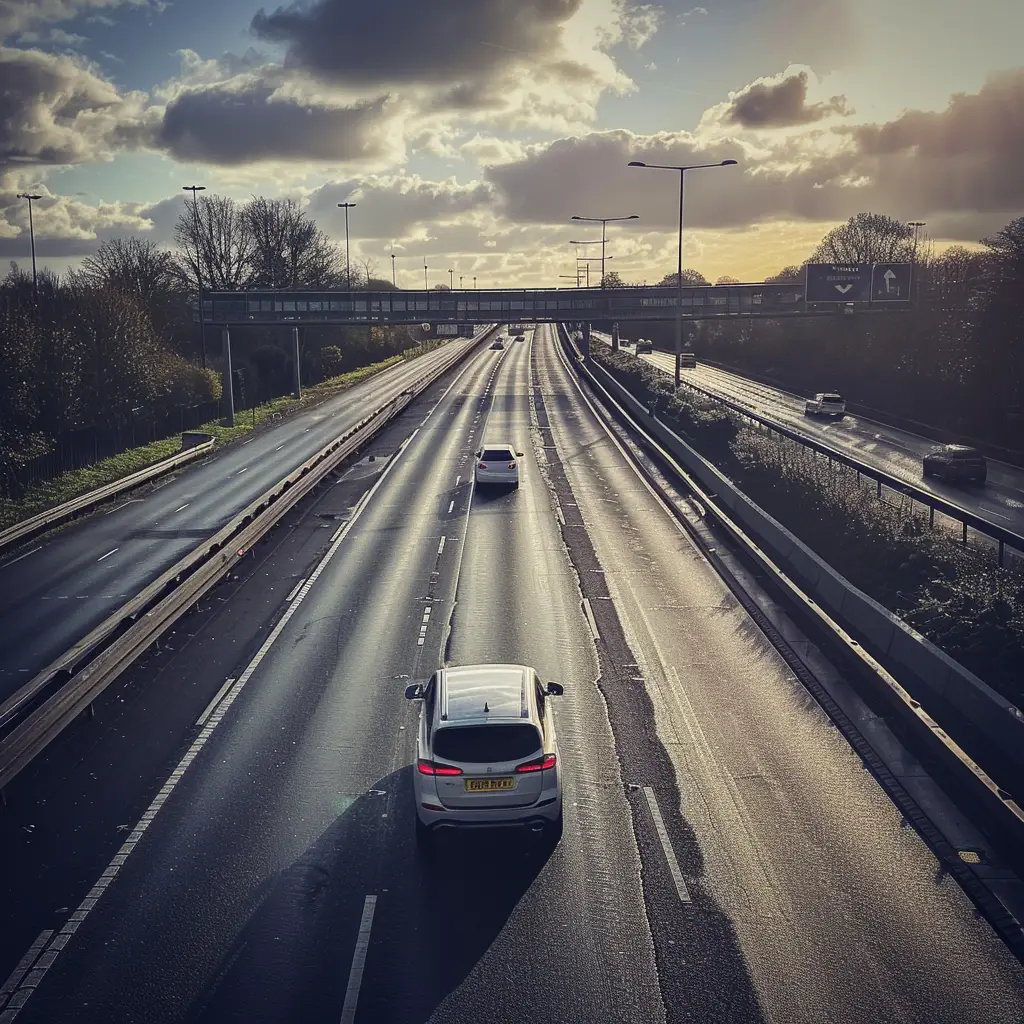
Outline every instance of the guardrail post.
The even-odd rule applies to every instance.
[[[1000,567],[1003,567],[1004,555],[1005,543],[1003,539],[1000,539],[998,543],[998,563]]]
[[[616,352],[620,350],[620,344],[619,323],[613,323],[611,335],[612,343],[612,350]]]
[[[968,527],[966,520],[962,524],[962,542],[965,546],[968,541],[968,537],[967,533]]]
[[[294,326],[292,330],[293,342],[294,376],[295,398],[300,399],[302,394],[301,389],[301,370],[299,340],[299,328]]]
[[[589,363],[591,360],[591,326],[590,322],[584,322],[582,326],[582,344],[584,361]]]
[[[230,342],[230,332],[228,327],[223,327],[222,332],[223,356],[224,361],[223,380],[223,393],[225,404],[225,411],[223,419],[223,426],[233,427],[235,423],[234,411],[233,384]]]
[[[882,496],[882,483],[880,479],[876,481],[877,487],[877,498],[880,500]]]

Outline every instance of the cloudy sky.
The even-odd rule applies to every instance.
[[[391,251],[398,253],[399,284],[418,285],[425,258],[434,284],[454,273],[487,285],[562,285],[575,268],[572,239],[600,237],[570,217],[638,215],[638,221],[609,227],[610,266],[631,281],[655,280],[675,268],[677,175],[626,167],[629,160],[676,164],[738,160],[738,166],[687,174],[685,263],[708,276],[756,280],[804,257],[830,226],[863,209],[926,222],[937,245],[975,241],[1024,211],[1024,4],[1019,0],[757,0],[661,0],[306,0],[281,7],[253,0],[0,0],[0,259],[28,259],[27,211],[17,192],[36,191],[36,250],[44,263],[63,270],[109,237],[137,233],[168,244],[186,183],[245,199],[252,193],[298,197],[328,232],[344,238],[341,200],[358,203],[351,215],[353,254],[372,260],[389,277]]]

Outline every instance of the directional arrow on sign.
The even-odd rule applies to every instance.
[[[893,292],[892,283],[896,278],[896,275],[891,268],[886,270],[883,276],[885,283],[886,292],[889,293]]]
[[[845,294],[853,288],[853,284],[838,285],[838,284],[834,286],[837,291],[841,294]]]
[[[873,302],[908,302],[911,297],[911,280],[912,268],[909,263],[881,263],[874,265],[872,269],[871,298]]]

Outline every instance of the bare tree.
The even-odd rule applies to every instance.
[[[245,286],[250,276],[253,251],[253,241],[250,226],[243,209],[229,197],[214,195],[199,197],[195,202],[187,201],[187,210],[179,215],[175,228],[175,238],[182,252],[182,258],[192,277],[201,280],[204,288],[212,290],[236,290]]]
[[[715,285],[718,286],[723,286],[736,284],[740,283],[739,279],[729,275],[723,275],[716,280]]]
[[[765,278],[765,283],[779,283],[802,282],[805,276],[805,272],[803,266],[790,265],[785,267],[776,274],[770,275]]]
[[[615,271],[606,272],[602,280],[601,287],[608,288],[622,288],[627,286],[621,275]]]
[[[684,268],[682,275],[682,282],[684,287],[701,287],[710,285],[707,279],[698,271],[688,268]],[[678,282],[678,275],[675,271],[666,275],[659,283],[662,286],[676,286]]]
[[[913,257],[913,229],[904,223],[882,214],[860,213],[827,233],[812,255],[811,261],[836,264],[862,264],[896,262],[909,262]]]
[[[258,287],[315,288],[329,287],[339,282],[344,264],[343,254],[292,199],[270,199],[254,196],[244,210],[252,240],[250,283]]]

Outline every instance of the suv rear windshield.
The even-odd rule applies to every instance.
[[[822,400],[826,401],[835,402],[839,402],[843,401],[842,397],[838,394],[834,393],[829,393],[822,396]]]
[[[495,763],[522,759],[538,752],[542,746],[537,728],[528,723],[511,723],[450,727],[438,729],[434,737],[434,754],[442,759],[460,763]]]
[[[498,462],[511,460],[513,457],[507,449],[487,449],[482,452],[481,460],[485,462],[490,461]]]
[[[983,456],[976,450],[954,450],[948,453],[954,459],[958,461],[962,461],[979,462],[983,461]]]

